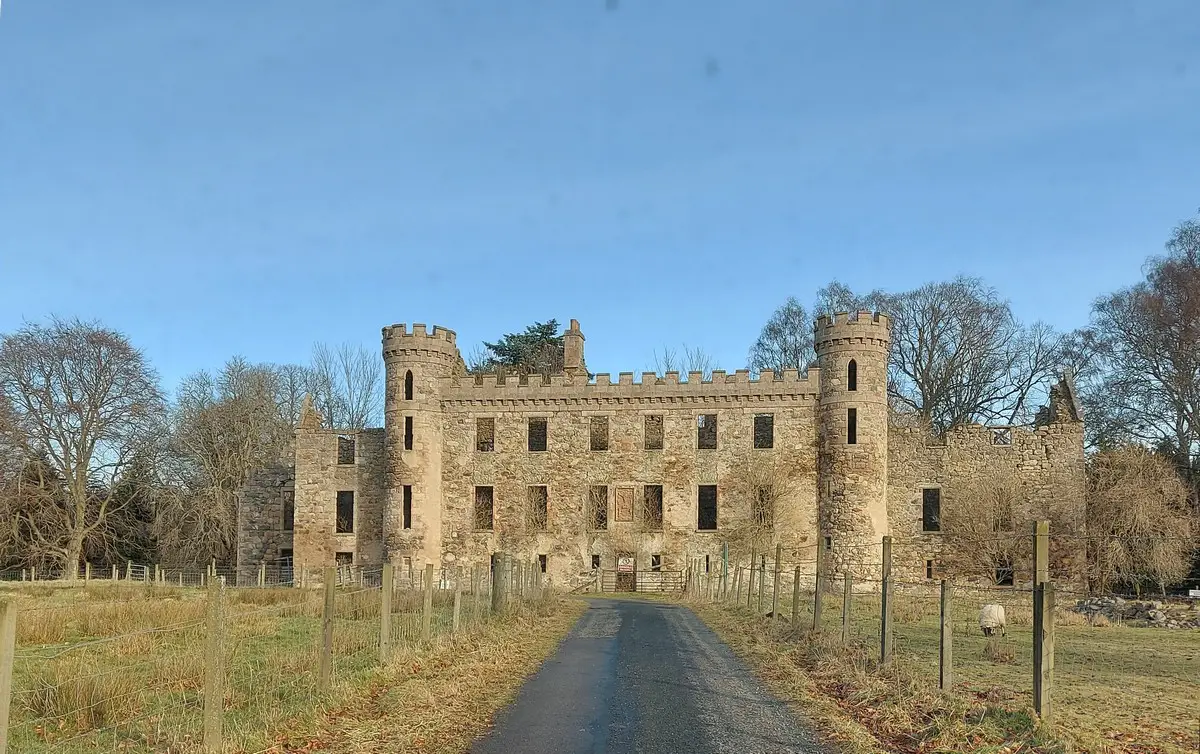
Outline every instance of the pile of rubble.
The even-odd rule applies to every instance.
[[[1189,602],[1171,602],[1126,600],[1119,597],[1094,597],[1078,600],[1073,610],[1088,617],[1092,624],[1100,623],[1102,618],[1111,623],[1124,623],[1133,625],[1175,629],[1200,629],[1200,602],[1193,600]]]

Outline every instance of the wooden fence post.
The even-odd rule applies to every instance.
[[[814,632],[818,632],[821,626],[823,613],[824,569],[824,555],[822,547],[817,547],[815,570],[815,584],[814,605],[813,624],[812,628]]]
[[[772,601],[772,622],[778,621],[779,616],[779,581],[781,569],[781,565],[782,549],[781,544],[777,544],[775,552],[774,577]]]
[[[392,600],[393,596],[394,572],[392,563],[385,563],[382,568],[381,581],[380,641],[380,664],[386,664],[389,658],[391,649]]]
[[[852,592],[853,585],[851,572],[848,569],[844,574],[844,579],[842,613],[842,644],[848,646],[850,642],[851,628]]]
[[[323,570],[324,588],[324,600],[322,618],[322,643],[319,666],[319,689],[323,692],[329,690],[333,668],[333,623],[336,605],[336,568],[326,566]]]
[[[509,570],[506,556],[501,553],[494,553],[492,557],[492,566],[491,581],[492,585],[491,600],[491,614],[498,614],[504,612],[506,608],[508,587],[509,587]]]
[[[944,692],[952,691],[954,685],[953,676],[952,643],[952,619],[951,586],[947,580],[941,580],[940,607],[940,620],[939,689]]]
[[[892,605],[891,593],[892,541],[890,536],[883,536],[883,543],[882,584],[881,593],[881,646],[880,659],[881,665],[886,665],[891,661],[893,648],[892,635],[893,628],[891,619]]]
[[[473,624],[478,624],[480,620],[481,593],[482,589],[478,564],[472,564],[471,569],[472,610],[471,613],[471,619]]]
[[[119,576],[118,566],[113,563],[111,571],[112,571],[111,580],[115,582],[118,580]]]
[[[763,611],[765,595],[766,554],[760,555],[758,601],[757,608],[760,615]]]
[[[753,599],[754,581],[757,558],[756,549],[752,546],[751,551],[748,578],[748,585],[747,608],[752,610],[753,604]]]
[[[16,603],[6,600],[0,600],[0,754],[6,754],[9,728],[9,719],[15,658]]]
[[[452,623],[452,634],[457,635],[459,631],[460,623],[460,615],[462,596],[462,567],[456,567],[455,576],[455,582],[453,602]]]
[[[1034,703],[1035,711],[1043,721],[1050,722],[1052,709],[1051,702],[1053,681],[1055,588],[1052,582],[1048,581],[1034,586]]]
[[[1033,535],[1034,555],[1034,586],[1048,581],[1049,527],[1049,521],[1035,521]]]
[[[92,575],[92,566],[90,562],[85,562],[85,583],[90,582]]]
[[[801,568],[798,564],[794,570],[793,598],[792,611],[792,627],[798,627],[798,623],[800,599],[800,586]]]
[[[208,594],[206,637],[206,670],[203,703],[203,740],[205,751],[211,754],[219,754],[223,748],[223,705],[224,693],[223,642],[222,638],[223,622],[223,599],[224,579],[213,579],[209,581]]]
[[[424,598],[422,629],[422,640],[429,641],[432,636],[432,616],[434,585],[434,564],[427,561],[425,570],[426,574],[426,580]]]
[[[266,584],[266,566],[265,561],[259,563],[260,564],[258,572],[258,587],[263,588]]]

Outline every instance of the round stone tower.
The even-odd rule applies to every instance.
[[[382,347],[385,366],[386,506],[384,521],[384,556],[394,563],[404,556],[412,557],[414,566],[420,567],[426,559],[440,565],[443,424],[440,403],[440,380],[453,376],[460,359],[454,331],[435,326],[430,333],[424,324],[414,324],[410,333],[404,323],[382,329]],[[410,529],[405,528],[406,507]]]
[[[888,442],[887,366],[890,337],[888,316],[864,311],[823,316],[816,321],[814,341],[820,375],[820,402],[818,411],[819,449],[818,454],[819,520],[825,559],[831,573],[849,570],[858,577],[876,578],[881,557],[881,539],[889,533],[887,502]]]

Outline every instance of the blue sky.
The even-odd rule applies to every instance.
[[[899,290],[960,273],[982,276],[1010,298],[1019,315],[1067,329],[1084,323],[1093,297],[1136,280],[1146,255],[1159,252],[1172,227],[1200,208],[1200,5],[1193,0],[1090,2],[574,0],[173,1],[4,0],[0,20],[0,332],[52,312],[101,319],[145,349],[169,387],[190,370],[217,366],[234,352],[259,361],[305,361],[313,341],[378,343],[380,327],[395,322],[438,323],[458,330],[463,347],[550,317],[581,319],[592,371],[641,371],[662,344],[702,345],[727,370],[741,367],[759,327],[788,294],[809,303],[815,290],[835,277],[857,289]]]

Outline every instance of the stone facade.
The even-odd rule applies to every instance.
[[[1033,499],[1067,499],[1083,484],[1082,423],[1076,406],[1050,405],[1046,424],[1035,429],[1011,428],[1012,445],[995,446],[989,427],[960,427],[940,439],[921,429],[890,427],[886,393],[888,317],[864,312],[816,321],[817,369],[752,375],[747,371],[657,375],[653,373],[588,376],[583,355],[584,336],[573,319],[565,337],[564,369],[558,374],[528,378],[464,375],[454,332],[440,327],[393,325],[382,330],[386,375],[385,428],[346,433],[323,429],[309,406],[296,432],[294,475],[277,470],[254,480],[241,497],[239,566],[251,570],[286,547],[273,490],[295,486],[295,528],[291,546],[297,566],[317,567],[352,558],[355,565],[485,564],[493,551],[506,551],[527,559],[544,556],[550,582],[567,588],[594,577],[593,562],[610,571],[620,555],[633,556],[640,571],[681,569],[694,558],[716,570],[726,549],[732,562],[746,563],[751,547],[762,553],[782,544],[787,559],[810,573],[819,547],[836,571],[848,568],[863,576],[878,570],[881,537],[892,533],[909,544],[894,555],[897,568],[918,574],[941,547],[937,534],[922,531],[921,488],[936,484],[951,494],[957,480],[993,464],[1007,464],[1026,481]],[[354,492],[353,532],[337,533],[338,493]],[[539,437],[545,422],[545,450],[530,448]],[[1055,393],[1060,404],[1071,397],[1066,384]],[[348,439],[354,442],[353,463],[344,462]]]

